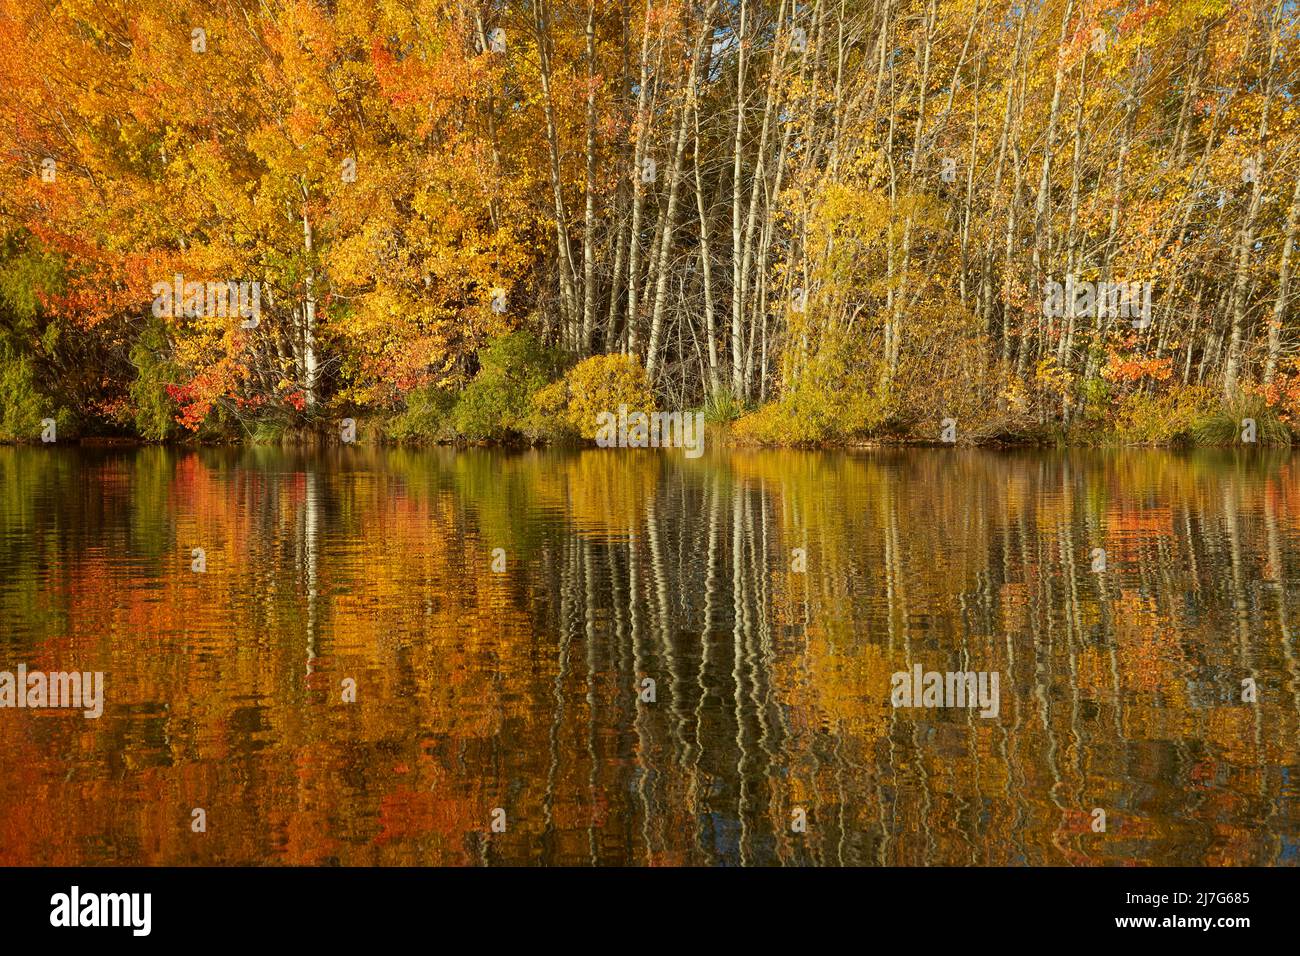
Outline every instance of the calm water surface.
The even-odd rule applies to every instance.
[[[1300,846],[1300,457],[1265,453],[891,451],[858,453],[712,453],[694,462],[670,452],[334,451],[0,448],[0,669],[104,671],[106,704],[98,721],[65,711],[0,709],[0,864],[1164,864],[1297,864]],[[894,709],[890,675],[913,667],[1000,673],[1000,713],[990,720],[969,709]],[[206,549],[207,573],[191,571],[191,549]],[[191,831],[192,809],[207,811],[207,833]],[[807,833],[791,832],[794,810],[807,812]],[[1258,703],[1241,702],[1244,679],[1257,685]],[[791,570],[794,548],[805,549],[807,572]],[[654,680],[654,703],[638,700],[644,678]],[[505,832],[491,832],[494,808],[505,810]],[[1093,832],[1094,807],[1106,811],[1106,832]],[[1094,548],[1106,550],[1105,572],[1092,571]],[[504,549],[505,572],[492,572],[495,548]]]

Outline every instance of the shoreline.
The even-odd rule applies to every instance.
[[[840,441],[773,443],[737,438],[727,429],[709,425],[705,445],[738,450],[846,451],[921,448],[976,448],[992,450],[1105,449],[1157,449],[1173,451],[1259,447],[1278,449],[1293,447],[1290,443],[1273,441],[1239,442],[1200,442],[1190,439],[1156,442],[1133,442],[1120,440],[1107,433],[1092,438],[1048,440],[1040,436],[1001,435],[985,438],[963,438],[952,442],[909,436],[849,439]],[[383,435],[353,442],[343,442],[332,432],[306,429],[285,433],[276,440],[260,441],[247,438],[213,439],[173,439],[154,441],[134,436],[86,436],[62,438],[53,444],[90,448],[118,449],[144,447],[189,448],[314,448],[354,446],[415,449],[452,448],[459,450],[482,448],[518,451],[533,449],[587,450],[600,448],[594,441],[567,439],[531,440],[525,437],[498,439],[432,438],[418,439],[394,439]],[[41,447],[42,441],[19,441],[0,439],[0,447]]]

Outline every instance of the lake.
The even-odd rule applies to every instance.
[[[0,448],[0,671],[103,673],[102,716],[51,708],[0,708],[0,864],[1246,865],[1300,862],[1300,458],[1266,449],[1216,452],[903,449],[827,452],[713,450],[693,461],[678,451],[75,448]],[[919,692],[928,673],[997,675],[997,707],[898,705],[898,684]]]

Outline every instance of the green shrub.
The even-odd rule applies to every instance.
[[[406,408],[404,412],[389,422],[386,431],[389,437],[399,441],[438,440],[452,437],[450,416],[457,399],[456,394],[444,388],[430,387],[414,390],[406,395]]]
[[[181,371],[166,358],[168,344],[165,330],[160,321],[148,326],[131,350],[130,359],[138,374],[130,388],[130,397],[134,412],[134,425],[141,437],[153,441],[164,441],[174,436],[178,430],[176,421],[177,407],[166,391],[166,386],[179,380]]]
[[[286,438],[290,435],[288,424],[282,419],[264,419],[254,422],[250,430],[247,434],[247,443],[256,446],[278,446],[284,443]]]
[[[557,376],[561,365],[559,354],[544,346],[530,332],[518,331],[493,339],[479,355],[480,371],[460,395],[451,413],[452,424],[461,436],[471,439],[501,439],[513,434],[524,434],[532,422],[532,396]]]
[[[745,412],[744,404],[734,394],[730,388],[724,387],[707,397],[704,407],[705,421],[710,424],[728,424],[741,418]]]
[[[1242,444],[1243,419],[1253,419],[1256,427],[1256,443],[1262,445],[1276,445],[1289,446],[1292,442],[1292,435],[1288,427],[1278,417],[1261,396],[1242,396],[1202,417],[1191,431],[1196,444],[1211,446],[1225,446]]]
[[[72,436],[74,429],[74,419],[70,411],[57,405],[37,387],[34,364],[30,357],[19,353],[6,344],[0,347],[0,440],[10,441],[33,442],[40,440],[43,418],[55,419],[57,434],[61,437]]]

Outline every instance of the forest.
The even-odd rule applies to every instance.
[[[1295,110],[1300,23],[1296,0],[433,0],[0,0],[0,440],[37,443],[50,422],[64,436],[201,442],[337,440],[341,420],[355,421],[360,441],[591,441],[598,417],[621,407],[703,413],[710,427],[740,443],[814,445],[939,439],[942,421],[958,442],[1288,444],[1300,431],[1296,232],[1300,214],[1300,153]]]

